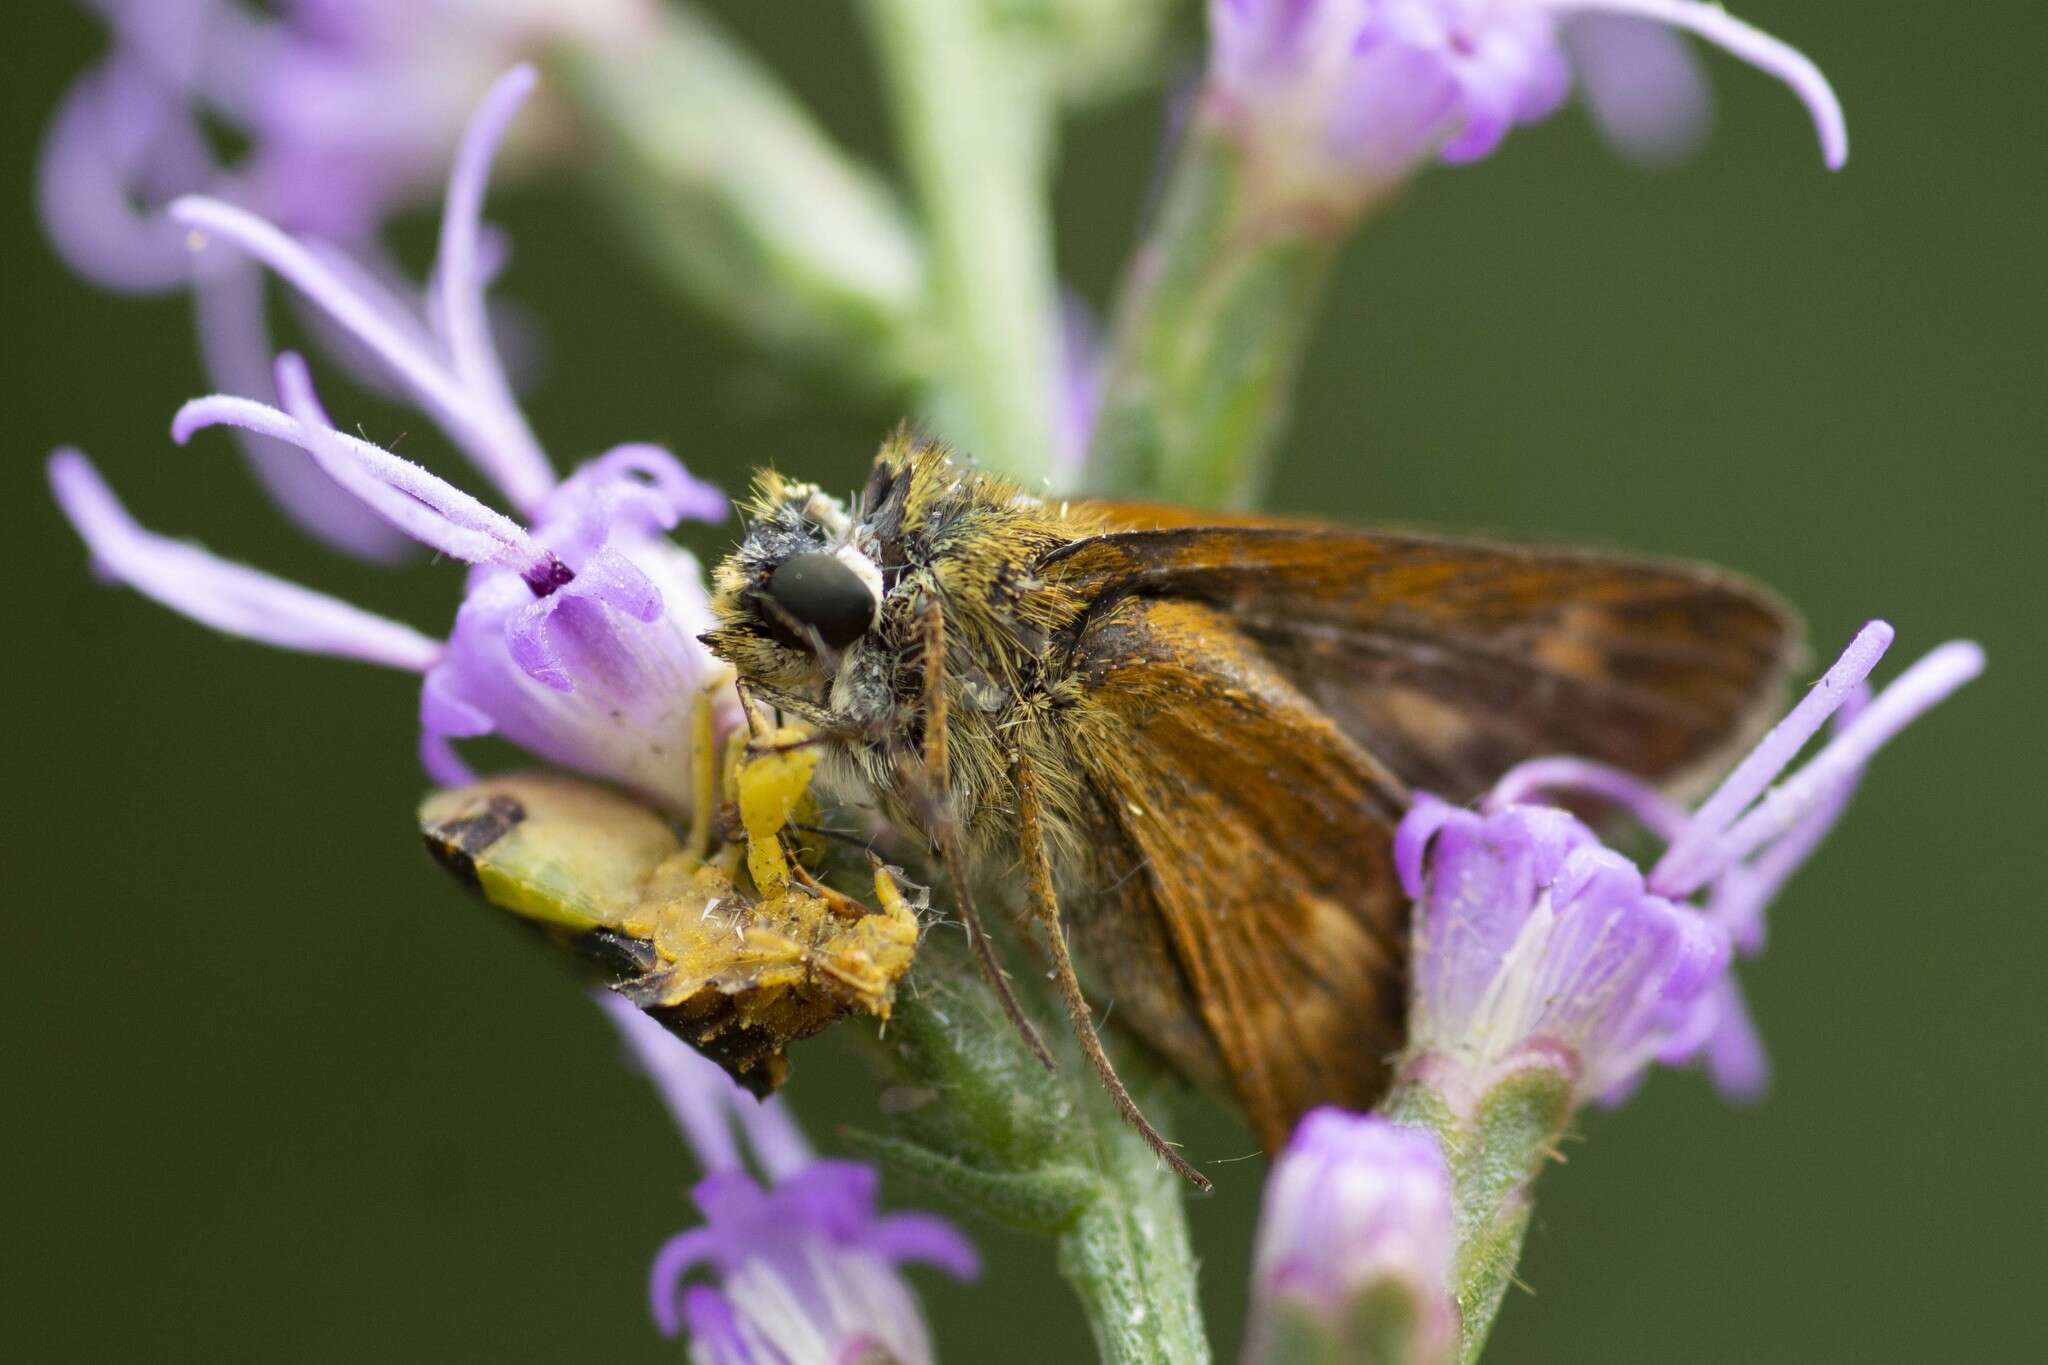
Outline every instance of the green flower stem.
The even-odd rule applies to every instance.
[[[598,150],[591,167],[623,225],[661,276],[680,293],[763,347],[843,369],[861,380],[898,388],[922,379],[928,299],[925,251],[908,215],[882,177],[841,150],[778,79],[705,17],[685,5],[666,6],[659,35],[630,54],[563,52],[552,69]]]
[[[1271,447],[1280,433],[1295,377],[1341,237],[1351,218],[1347,214],[1304,207],[1275,211],[1245,153],[1224,128],[1197,118],[1179,154],[1149,236],[1133,259],[1118,303],[1106,391],[1088,463],[1087,492],[1120,497],[1166,498],[1201,505],[1250,507],[1263,490]]]
[[[1465,1365],[1478,1359],[1513,1277],[1530,1216],[1532,1183],[1554,1152],[1570,1115],[1569,1079],[1551,1066],[1534,1064],[1506,1073],[1473,1105],[1462,1111],[1411,1069],[1380,1107],[1393,1120],[1430,1129],[1440,1140],[1451,1170],[1458,1247],[1453,1280],[1460,1317],[1460,1361]]]
[[[916,1177],[983,1215],[1012,1228],[1056,1238],[1059,1267],[1084,1307],[1102,1360],[1113,1365],[1204,1365],[1210,1358],[1196,1296],[1196,1274],[1177,1179],[1120,1120],[1077,1055],[1065,1057],[1058,1073],[1048,1073],[1019,1042],[994,999],[961,954],[928,935],[913,979],[874,1048],[887,1086],[884,1106],[894,1114],[894,1134],[842,1133],[853,1150]],[[1142,1080],[1141,1068],[1124,1067],[1126,1081]]]
[[[907,167],[929,238],[936,330],[943,352],[936,357],[926,405],[939,430],[971,451],[980,463],[1036,488],[1051,470],[1057,373],[1056,290],[1047,199],[1055,101],[1052,77],[1026,44],[1006,39],[988,0],[869,0],[868,8]]]
[[[1058,1267],[1084,1305],[1102,1361],[1133,1365],[1201,1365],[1211,1359],[1196,1296],[1196,1264],[1190,1245],[1182,1201],[1186,1189],[1134,1132],[1098,1102],[1094,1104],[1088,1132],[1101,1191],[1058,1238]]]

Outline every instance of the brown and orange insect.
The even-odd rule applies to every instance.
[[[1797,650],[1795,618],[1760,588],[1693,565],[1135,505],[1044,500],[900,434],[883,447],[864,490],[850,505],[771,472],[760,476],[744,542],[717,570],[717,628],[704,638],[751,694],[817,727],[828,793],[877,805],[898,828],[928,841],[948,867],[961,920],[1019,1029],[1050,1060],[1008,988],[970,900],[971,873],[1016,868],[1082,1047],[1129,1119],[1187,1179],[1208,1185],[1138,1112],[1102,1051],[1068,942],[1120,1019],[1190,1079],[1237,1101],[1268,1150],[1316,1103],[1369,1107],[1401,1042],[1406,909],[1390,866],[1391,834],[1415,787],[1467,800],[1521,759],[1563,751],[1675,781],[1755,730],[1776,700]]]

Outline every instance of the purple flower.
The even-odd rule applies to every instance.
[[[659,19],[659,5],[642,0],[343,0],[284,0],[265,13],[234,0],[88,0],[111,30],[111,53],[69,91],[46,137],[39,181],[44,217],[53,241],[80,273],[114,289],[154,289],[181,286],[189,270],[158,211],[179,193],[218,192],[299,232],[348,244],[368,240],[393,211],[432,194],[477,100],[507,66],[558,46],[623,49],[644,38]],[[233,166],[219,163],[201,132],[201,119],[222,122],[248,144]],[[536,127],[519,150],[538,151],[550,140],[546,127]]]
[[[867,1164],[816,1158],[778,1099],[757,1103],[718,1068],[626,1001],[608,994],[598,997],[682,1128],[706,1173],[691,1193],[706,1221],[673,1237],[656,1255],[648,1280],[652,1314],[664,1335],[689,1334],[693,1360],[703,1365],[838,1365],[865,1362],[923,1365],[934,1357],[916,1296],[897,1268],[906,1262],[935,1265],[962,1281],[979,1276],[979,1260],[971,1244],[950,1222],[930,1214],[878,1214],[876,1172]]]
[[[82,455],[61,451],[51,461],[52,488],[103,573],[215,628],[284,647],[362,659],[423,674],[421,754],[431,775],[444,783],[470,779],[449,741],[495,732],[561,765],[630,786],[674,810],[688,805],[692,706],[721,670],[694,638],[711,624],[699,565],[664,534],[685,518],[719,519],[726,500],[657,447],[623,444],[559,482],[508,389],[484,319],[486,261],[478,219],[492,151],[534,76],[524,67],[503,78],[485,99],[455,160],[431,296],[418,308],[257,217],[213,199],[178,200],[170,216],[209,239],[220,238],[278,271],[391,381],[419,404],[522,515],[506,516],[417,465],[335,427],[320,406],[304,363],[287,354],[274,367],[281,407],[223,394],[186,403],[172,425],[181,444],[200,428],[222,424],[255,434],[322,472],[337,499],[346,499],[405,536],[473,566],[452,634],[444,641],[144,530],[129,517]],[[722,722],[731,725],[737,705],[727,690],[718,698]]]
[[[1839,817],[1875,749],[1983,669],[1983,652],[1970,642],[1951,642],[1931,652],[1872,700],[1861,686],[1892,640],[1889,625],[1865,626],[1834,666],[1696,811],[1688,813],[1628,774],[1575,759],[1542,759],[1510,771],[1476,814],[1422,795],[1396,833],[1396,866],[1416,906],[1410,1068],[1459,1101],[1478,1097],[1503,1073],[1531,1064],[1550,1065],[1570,1076],[1576,1100],[1624,1097],[1654,1059],[1674,1064],[1703,1058],[1719,1086],[1737,1098],[1763,1086],[1764,1059],[1728,965],[1734,953],[1760,951],[1764,906]],[[1619,805],[1668,845],[1647,877],[1569,813],[1526,802],[1544,791],[1567,792]],[[1842,715],[1831,741],[1797,773],[1771,786],[1832,715]]]
[[[492,79],[517,57],[564,44],[595,47],[633,44],[659,16],[651,0],[605,0],[563,7],[548,0],[285,0],[270,18],[231,0],[90,0],[112,29],[113,51],[68,91],[45,136],[38,172],[38,205],[46,234],[74,270],[101,286],[130,292],[193,287],[204,361],[217,388],[267,398],[270,347],[260,279],[245,259],[219,250],[196,262],[184,245],[186,229],[162,211],[179,195],[213,194],[316,240],[337,271],[395,274],[375,235],[391,212],[427,196],[445,171],[469,112]],[[407,542],[351,498],[341,498],[315,465],[253,435],[242,446],[261,483],[297,523],[337,548],[371,559],[396,558]],[[232,166],[211,151],[206,123],[229,127],[248,149]],[[538,152],[561,140],[554,120],[531,121],[519,151]]]
[[[1056,385],[1052,403],[1055,445],[1048,485],[1055,490],[1079,486],[1107,384],[1106,356],[1100,329],[1088,304],[1076,294],[1069,292],[1062,294],[1055,366]]]
[[[1513,126],[1545,119],[1569,96],[1575,69],[1583,77],[1596,120],[1627,152],[1650,158],[1670,155],[1704,123],[1703,89],[1671,28],[1691,32],[1786,82],[1808,107],[1831,169],[1847,158],[1846,132],[1839,106],[1825,78],[1806,57],[1709,4],[1686,0],[1210,0],[1211,58],[1207,114],[1256,144],[1255,169],[1283,196],[1357,202],[1400,183],[1431,155],[1456,163],[1489,155]]]
[[[1457,1314],[1449,1283],[1455,1242],[1450,1174],[1436,1138],[1425,1130],[1400,1126],[1385,1118],[1322,1108],[1305,1115],[1267,1180],[1254,1253],[1253,1299],[1244,1358],[1248,1365],[1285,1360],[1383,1360],[1425,1365],[1451,1360],[1457,1344]],[[1398,1341],[1360,1338],[1374,1329],[1398,1333]]]

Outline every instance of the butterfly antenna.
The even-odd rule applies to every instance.
[[[1020,750],[1014,757],[1014,774],[1018,799],[1019,841],[1032,909],[1041,926],[1075,1036],[1123,1118],[1173,1171],[1205,1194],[1213,1187],[1147,1119],[1125,1086],[1104,1049],[1091,1012],[1083,994],[1060,921],[1057,899],[1044,839],[1041,802],[1035,768],[1028,756]]]

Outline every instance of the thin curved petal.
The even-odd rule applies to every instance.
[[[183,615],[224,632],[288,649],[356,659],[422,673],[440,658],[443,645],[411,628],[335,599],[145,530],[133,520],[84,456],[70,449],[52,455],[47,474],[56,499],[104,573]]]
[[[1689,0],[1528,0],[1556,10],[1592,13],[1596,12],[1637,17],[1689,31],[1787,85],[1806,107],[1814,125],[1826,166],[1837,170],[1847,161],[1848,141],[1845,117],[1833,89],[1819,68],[1800,51],[1725,12],[1719,5]]]
[[[284,443],[252,432],[238,431],[236,436],[249,465],[270,496],[294,523],[327,545],[371,562],[396,563],[411,556],[410,541],[319,467]],[[273,395],[272,354],[264,312],[264,290],[260,273],[246,261],[223,261],[198,273],[194,289],[195,316],[201,351],[211,380],[219,391],[257,397]]]
[[[1588,114],[1607,143],[1626,159],[1648,166],[1667,166],[1689,156],[1703,143],[1712,123],[1712,90],[1699,59],[1683,36],[1657,23],[1636,16],[1591,13],[1569,17],[1562,30]]]
[[[930,1214],[906,1213],[883,1218],[875,1223],[868,1235],[868,1245],[879,1254],[892,1261],[931,1264],[964,1282],[980,1278],[981,1262],[978,1253],[967,1237],[949,1220]]]

